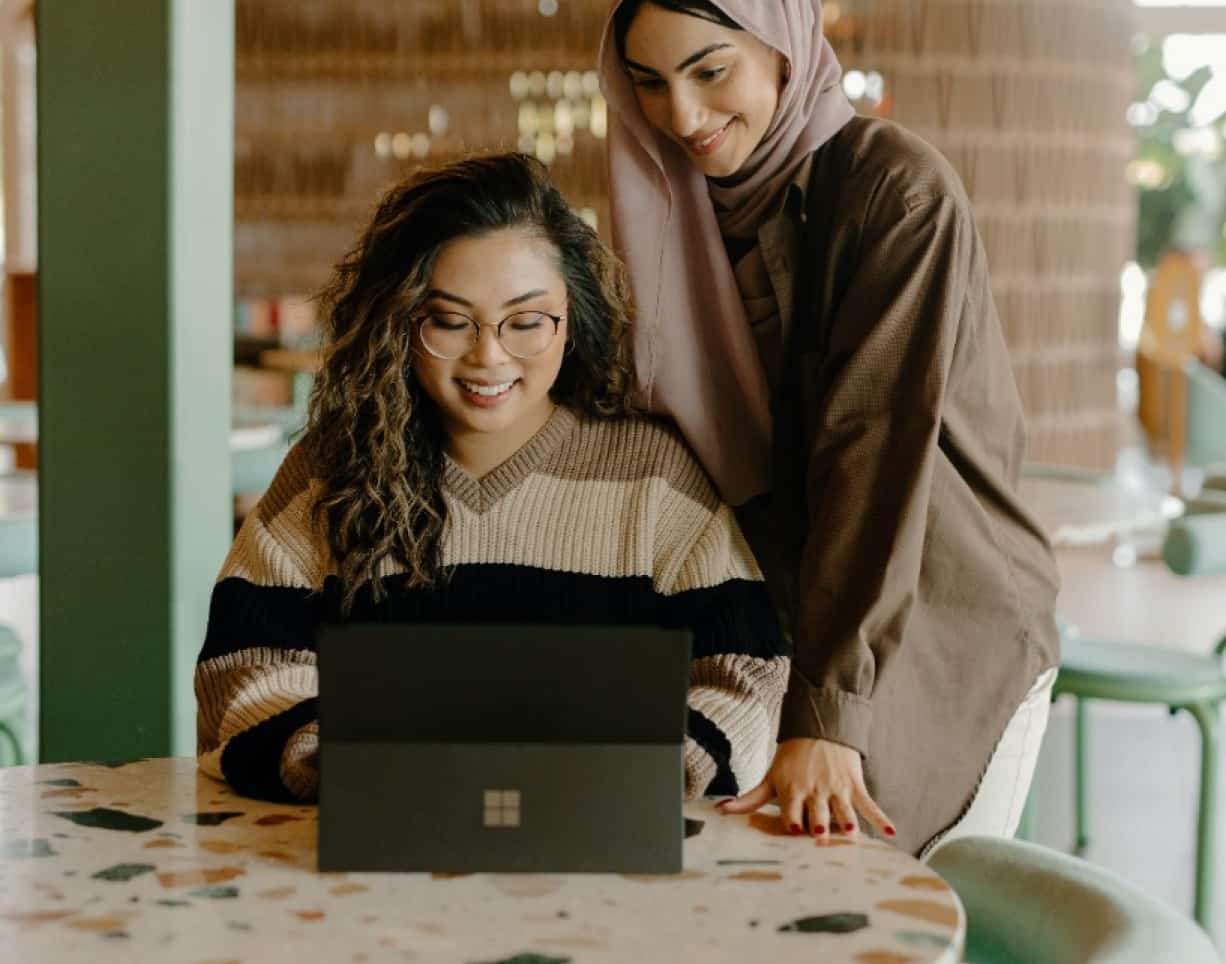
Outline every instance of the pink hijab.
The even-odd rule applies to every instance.
[[[623,0],[613,0],[598,56],[601,86],[609,106],[609,162],[614,241],[628,267],[638,311],[635,348],[641,390],[649,410],[672,417],[728,502],[737,506],[770,489],[771,424],[768,386],[720,233],[751,238],[807,157],[846,124],[855,113],[840,88],[841,68],[822,31],[821,0],[712,0],[729,18],[786,58],[791,70],[772,123],[730,187],[710,184],[676,144],[652,128],[640,111],[617,49],[612,16]],[[712,199],[722,208],[718,220]]]

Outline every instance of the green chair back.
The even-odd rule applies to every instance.
[[[292,440],[302,432],[305,426],[306,411],[298,406],[235,405],[232,412],[232,419],[236,432],[245,434],[238,442],[232,437],[232,492],[237,495],[263,492],[269,486],[288,451]]]
[[[288,446],[284,441],[279,440],[256,448],[234,450],[231,455],[232,463],[232,490],[234,494],[258,493],[268,488],[288,451]]]
[[[1226,462],[1226,379],[1197,362],[1188,362],[1184,369],[1186,380],[1184,457],[1189,464],[1203,467]]]
[[[1152,964],[1223,964],[1207,936],[1193,921],[1118,876],[1079,859],[1030,843],[999,838],[970,837],[954,840],[938,848],[928,860],[929,865],[956,890],[966,911],[968,922],[966,964]]]
[[[25,688],[20,667],[21,644],[17,636],[8,626],[0,624],[0,766],[18,765],[24,762],[24,750]]]
[[[37,572],[37,549],[38,537],[37,520],[35,516],[12,518],[0,518],[0,578],[11,578]]]
[[[1220,512],[1204,512],[1182,518],[1172,523],[1163,545],[1163,558],[1170,571],[1183,576],[1212,575],[1226,573],[1226,511]]]
[[[0,623],[0,767],[23,763],[25,755],[23,751],[26,698],[25,685],[20,666],[21,642],[10,627]],[[10,578],[37,572],[37,519],[34,515],[0,518],[0,578]]]

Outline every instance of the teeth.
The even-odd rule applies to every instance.
[[[514,385],[514,381],[510,381],[497,385],[486,386],[471,382],[460,380],[461,385],[467,390],[475,394],[487,397],[492,397],[502,394],[510,389]]]
[[[698,142],[697,147],[701,149],[710,146],[719,136],[722,132],[724,128],[722,127],[703,141]]]

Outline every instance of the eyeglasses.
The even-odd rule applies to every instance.
[[[468,353],[478,343],[482,325],[470,317],[461,313],[432,311],[415,318],[423,347],[434,357],[445,360],[454,360]],[[556,337],[562,316],[534,310],[513,313],[494,325],[499,343],[512,356],[523,359],[541,355],[550,345]]]

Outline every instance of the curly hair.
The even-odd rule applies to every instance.
[[[447,514],[442,492],[445,438],[440,413],[413,376],[412,319],[424,301],[437,256],[448,243],[508,228],[528,229],[552,244],[567,291],[568,349],[550,395],[554,401],[596,418],[630,414],[635,383],[630,338],[632,307],[624,268],[591,227],[572,211],[539,162],[521,153],[473,157],[437,169],[421,171],[387,191],[352,251],[337,266],[321,296],[325,329],[324,359],[311,396],[304,444],[323,488],[315,507],[338,565],[342,613],[349,613],[359,587],[369,582],[374,601],[384,598],[386,567],[397,563],[405,569],[408,586],[433,586],[443,575],[441,548]]]

